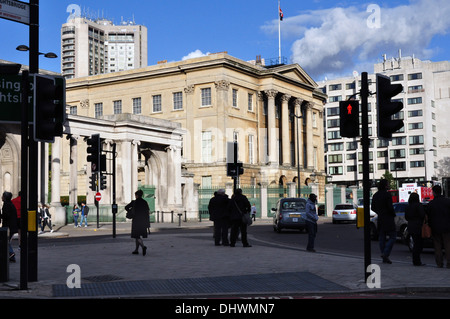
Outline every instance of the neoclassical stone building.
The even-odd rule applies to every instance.
[[[67,80],[67,102],[70,115],[68,119],[79,118],[99,124],[100,131],[104,121],[115,123],[117,118],[133,118],[136,122],[128,128],[130,136],[134,130],[140,131],[139,121],[162,120],[178,123],[183,131],[182,141],[170,150],[165,156],[160,156],[157,162],[180,160],[185,173],[193,174],[193,182],[201,187],[223,186],[232,179],[226,175],[227,142],[237,141],[239,146],[239,161],[243,162],[245,172],[240,181],[241,185],[274,184],[285,184],[297,181],[297,144],[299,148],[301,184],[312,175],[316,176],[320,192],[324,192],[325,173],[324,162],[323,106],[327,96],[317,89],[318,86],[298,64],[282,65],[271,67],[245,62],[223,52],[179,62],[164,62],[144,68],[114,73]],[[158,179],[151,178],[152,172],[159,167],[148,166],[147,176],[137,172],[140,161],[145,164],[152,160],[148,152],[155,153],[146,141],[128,137],[121,137],[123,161],[131,160],[129,169],[123,179],[131,179],[133,185],[158,184]],[[179,193],[180,181],[172,179],[170,183]],[[64,154],[70,151],[70,142],[66,141],[62,146]],[[74,138],[80,144],[78,135],[85,136],[92,132],[85,131],[84,135],[73,133]],[[67,163],[62,163],[62,174],[68,174]],[[127,193],[122,200],[127,201],[132,193]],[[302,117],[298,122],[292,113]],[[85,159],[84,153],[77,160]],[[178,171],[168,173],[178,175]]]

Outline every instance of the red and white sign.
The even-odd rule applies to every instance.
[[[97,192],[95,196],[96,201],[100,201],[102,197],[101,194],[102,193]]]

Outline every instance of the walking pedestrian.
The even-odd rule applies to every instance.
[[[256,222],[256,207],[254,202],[251,207],[251,216],[254,222],[255,220]]]
[[[21,191],[19,191],[18,195],[16,198],[12,199],[12,202],[16,209],[17,215],[17,220],[18,238],[19,246],[20,248],[21,234]]]
[[[84,219],[85,225],[84,227],[88,227],[88,223],[87,221],[89,210],[89,208],[83,201],[81,205],[82,206],[81,210],[81,214],[80,227],[82,227],[83,221]]]
[[[427,212],[428,221],[431,228],[432,237],[434,246],[435,260],[438,268],[443,268],[443,254],[442,249],[444,249],[447,263],[446,267],[450,269],[450,199],[446,198],[442,196],[442,187],[436,184],[432,189],[434,198],[428,205]]]
[[[423,249],[422,226],[424,222],[425,216],[425,211],[423,206],[420,202],[420,199],[418,194],[414,192],[410,194],[408,201],[408,205],[405,210],[405,218],[408,222],[407,228],[409,233],[411,236],[413,243],[412,257],[414,266],[419,266],[426,265],[421,262],[421,254]]]
[[[394,219],[396,215],[393,207],[392,198],[388,191],[388,181],[385,179],[381,179],[378,185],[378,191],[373,195],[371,208],[378,216],[379,241],[379,245],[381,253],[381,257],[384,263],[390,264],[392,263],[389,257],[397,237]],[[390,238],[386,241],[386,237]]]
[[[143,190],[139,190],[135,192],[135,198],[137,198],[124,207],[127,212],[127,218],[132,218],[131,237],[135,239],[136,247],[132,254],[138,254],[139,245],[142,249],[142,253],[145,257],[147,249],[143,242],[143,238],[147,238],[148,234],[148,229],[150,226],[150,213],[148,203],[142,198],[143,194]]]
[[[72,212],[74,221],[74,228],[79,227],[78,224],[78,219],[80,210],[77,204],[74,204]]]
[[[49,211],[49,206],[45,204],[42,205],[41,226],[41,231],[43,234],[46,225],[47,226],[50,228],[50,232],[53,233],[53,231],[51,223],[51,215]]]
[[[244,247],[253,247],[248,243],[247,234],[247,225],[242,221],[242,217],[244,213],[249,213],[251,209],[251,205],[246,196],[242,194],[242,189],[238,188],[232,196],[231,201],[230,199],[228,207],[230,214],[231,223],[230,240],[230,246],[234,248],[240,231],[241,235],[241,241]]]
[[[215,245],[218,246],[222,245],[225,246],[229,246],[228,232],[230,221],[230,217],[228,211],[228,205],[229,199],[224,189],[219,189],[215,194],[210,200],[208,207],[210,218],[213,222],[214,228],[214,237]]]
[[[1,217],[2,221],[2,226],[9,228],[9,258],[10,262],[15,262],[15,253],[11,244],[11,240],[14,234],[19,232],[18,231],[17,212],[15,207],[11,201],[12,197],[12,193],[5,191],[2,195],[3,204]]]
[[[312,252],[316,252],[315,248],[315,240],[317,233],[317,226],[318,216],[316,208],[317,196],[314,194],[310,194],[308,199],[306,203],[306,213],[305,218],[306,228],[308,232],[308,236],[307,251]]]

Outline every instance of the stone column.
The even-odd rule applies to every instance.
[[[118,176],[120,174],[119,182],[122,187],[117,189],[122,189],[122,202],[127,203],[131,202],[134,198],[134,192],[132,186],[132,175],[131,166],[132,148],[132,142],[129,140],[122,140],[120,143],[120,147],[119,158],[118,158],[120,170],[118,173]]]
[[[313,168],[314,170],[313,155],[313,150],[314,152],[313,143],[313,135],[312,114],[313,104],[312,102],[308,102],[306,106],[306,128],[307,150],[307,168],[312,170]]]
[[[70,179],[69,183],[70,187],[69,192],[69,203],[72,207],[75,204],[80,204],[77,199],[78,195],[78,166],[77,162],[78,156],[78,142],[79,136],[72,135],[70,138]]]
[[[188,85],[184,90],[186,97],[186,105],[184,106],[186,109],[186,122],[185,126],[186,130],[186,133],[183,138],[183,155],[185,159],[188,163],[194,162],[194,156],[193,152],[195,143],[194,116],[195,112],[194,111],[195,106],[194,99],[194,95],[195,89],[194,85]]]
[[[291,97],[290,95],[284,94],[282,97],[282,104],[281,111],[282,117],[281,121],[282,131],[282,166],[291,166],[290,145],[289,122],[289,108],[288,104]]]
[[[138,189],[138,148],[141,142],[137,140],[133,140],[131,143],[131,160],[130,167],[131,187],[131,191],[133,195],[132,197],[134,200],[134,194]]]
[[[265,141],[267,134],[267,130],[263,127],[262,122],[264,118],[264,112],[263,114],[264,106],[264,93],[262,92],[258,92],[258,106],[257,110],[258,116],[258,130],[257,134],[258,144],[258,158],[256,162],[257,163],[261,164],[265,164],[267,161],[266,154]]]
[[[275,98],[278,93],[278,91],[272,89],[265,91],[268,98],[268,140],[267,138],[268,144],[268,152],[269,150],[268,161],[269,165],[275,165],[278,161],[278,153],[276,131],[275,121],[276,115],[275,102]]]
[[[60,157],[61,149],[61,137],[55,137],[55,141],[52,145],[52,155],[51,170],[52,174],[51,178],[52,186],[51,198],[52,220],[53,224],[60,225],[65,225],[67,222],[65,207],[61,206],[60,197],[60,173],[61,161]]]
[[[302,128],[303,127],[302,122],[303,119],[297,119],[296,117],[295,122],[295,128],[296,126],[295,135],[295,159],[296,165],[300,164],[300,168],[303,168],[303,157]],[[295,109],[294,109],[296,116],[300,116],[302,115],[301,110],[301,105],[303,101],[302,99],[296,99],[295,102]],[[298,143],[297,141],[298,138]]]
[[[268,207],[267,203],[268,197],[267,191],[268,183],[266,182],[261,182],[260,193],[260,202],[261,218],[268,218]]]
[[[212,134],[215,138],[214,137],[215,142],[213,142],[213,152],[216,155],[211,159],[215,162],[221,162],[225,163],[227,155],[227,129],[229,129],[228,124],[228,112],[227,108],[231,105],[228,102],[230,82],[227,80],[220,80],[215,82],[216,94],[217,120],[216,130],[212,130]]]

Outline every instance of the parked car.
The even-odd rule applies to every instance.
[[[405,217],[405,211],[408,204],[407,202],[401,202],[393,204],[396,215],[395,219],[394,219],[396,227],[397,234],[397,238],[401,240],[402,243],[406,244],[411,251],[414,245],[412,238],[408,231],[407,225],[408,223]],[[370,229],[371,231],[371,240],[378,240],[379,235],[378,232],[378,220],[377,215],[371,219]],[[424,248],[429,248],[433,247],[432,240],[427,238],[424,242]],[[426,212],[427,207],[427,203],[423,201],[424,208]]]
[[[362,198],[358,198],[358,208],[363,208],[364,210],[364,199]],[[376,213],[372,210],[370,208],[370,216],[371,218],[376,216]],[[372,199],[370,199],[370,206],[371,208]]]
[[[274,231],[281,232],[282,229],[297,229],[301,231],[305,230],[306,224],[305,220],[306,210],[306,199],[300,198],[282,198],[276,203],[276,208],[272,208],[272,211],[274,211],[273,218],[273,227]]]
[[[356,222],[357,216],[357,207],[355,204],[351,203],[343,203],[341,204],[337,204],[334,209],[332,213],[332,220],[333,224],[337,224],[335,223],[340,222],[347,221]]]

